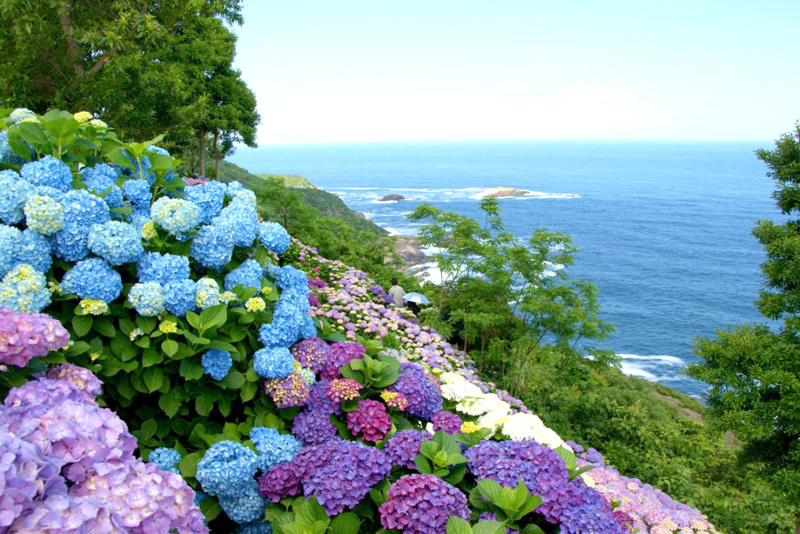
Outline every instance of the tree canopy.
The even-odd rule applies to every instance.
[[[777,142],[774,150],[757,150],[757,156],[768,165],[768,175],[775,180],[776,189],[773,195],[779,210],[790,219],[781,224],[771,221],[759,221],[752,232],[765,248],[767,259],[761,266],[765,285],[757,302],[759,310],[767,319],[783,321],[778,328],[771,329],[769,325],[740,325],[718,331],[715,339],[698,339],[694,349],[703,362],[690,367],[689,374],[712,385],[707,399],[718,423],[744,441],[743,458],[763,466],[773,483],[786,494],[790,502],[800,503],[800,336],[800,191],[800,125],[794,131],[784,134]],[[794,512],[797,522],[796,532],[800,532],[800,506],[796,506]]]

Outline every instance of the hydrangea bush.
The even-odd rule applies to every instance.
[[[404,309],[396,309],[368,276],[295,241],[279,224],[259,221],[254,194],[239,185],[183,179],[175,172],[179,163],[151,142],[123,143],[108,126],[84,113],[52,111],[43,116],[16,109],[0,121],[0,391],[6,394],[0,421],[0,444],[11,453],[0,457],[0,497],[0,531],[193,532],[290,533],[376,533],[515,532],[532,533],[715,532],[700,513],[603,464],[599,454],[565,442],[516,399],[479,378],[469,358]]]

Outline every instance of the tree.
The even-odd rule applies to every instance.
[[[439,305],[457,325],[465,350],[470,346],[480,350],[481,355],[492,340],[523,337],[537,346],[547,341],[565,349],[576,348],[581,339],[604,339],[614,328],[599,318],[600,307],[595,286],[586,281],[570,281],[565,268],[573,263],[576,250],[568,236],[539,229],[524,243],[505,231],[500,204],[495,198],[481,200],[484,221],[482,225],[473,219],[444,211],[427,204],[420,205],[408,216],[412,220],[429,222],[419,229],[418,236],[422,246],[435,247],[441,251],[433,255],[442,274]]]
[[[233,58],[235,39],[222,23],[241,23],[241,0],[165,0],[157,2],[146,0],[4,0],[0,5],[0,51],[0,69],[4,73],[0,80],[0,106],[25,106],[41,113],[54,106],[93,112],[114,125],[123,135],[149,139],[169,130],[168,145],[181,151],[187,147],[186,138],[194,135],[192,122],[207,112],[208,101],[198,96],[191,69],[223,57],[227,62],[224,66],[229,69]],[[181,52],[193,50],[194,58]]]
[[[771,482],[785,494],[789,502],[800,503],[800,336],[800,192],[800,125],[795,125],[795,130],[780,137],[774,150],[759,149],[756,154],[768,167],[768,175],[774,179],[777,187],[773,195],[780,212],[790,218],[782,224],[760,220],[752,232],[765,249],[768,258],[762,265],[765,286],[757,302],[759,310],[766,318],[783,322],[773,330],[767,325],[740,325],[717,332],[716,339],[697,339],[694,350],[703,361],[689,367],[688,374],[710,384],[711,389],[707,397],[718,425],[732,431],[744,442],[741,458],[761,466]],[[795,533],[800,534],[800,504],[795,504]]]

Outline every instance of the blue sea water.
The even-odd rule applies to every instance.
[[[691,395],[701,396],[706,386],[680,374],[684,364],[697,360],[691,349],[694,336],[713,336],[715,329],[731,324],[763,320],[754,305],[761,282],[759,265],[764,259],[764,251],[750,233],[756,220],[779,217],[770,197],[774,183],[765,176],[766,167],[754,156],[754,149],[771,146],[771,142],[656,142],[500,141],[480,142],[363,144],[276,146],[239,150],[231,160],[253,172],[302,174],[314,184],[339,196],[350,206],[396,234],[414,234],[417,226],[404,217],[422,201],[468,216],[478,216],[478,195],[483,191],[501,185],[535,192],[528,196],[501,200],[507,230],[524,239],[538,227],[569,234],[580,250],[575,265],[569,268],[572,277],[589,280],[598,287],[604,318],[618,328],[602,345],[623,355],[623,369],[630,374],[659,382]],[[403,194],[408,200],[381,204],[378,199],[389,193]]]

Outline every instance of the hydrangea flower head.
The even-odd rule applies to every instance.
[[[408,400],[408,413],[414,416],[429,420],[442,409],[442,398],[436,385],[430,381],[420,365],[414,364],[402,363],[399,379],[387,389],[403,394]]]
[[[370,441],[377,442],[384,438],[391,429],[392,424],[385,407],[382,403],[369,399],[359,400],[357,410],[347,413],[347,424],[348,428],[354,435],[359,437],[366,441]]]
[[[17,264],[24,263],[31,265],[37,271],[43,274],[47,273],[52,263],[52,248],[49,239],[40,233],[29,228],[22,232],[19,240],[14,242],[15,246],[13,257]]]
[[[14,257],[22,237],[22,232],[15,227],[10,226],[0,225],[0,276],[4,275],[14,267],[16,262]]]
[[[244,492],[256,473],[257,467],[256,453],[239,443],[225,440],[215,443],[207,450],[203,458],[197,465],[196,478],[205,492],[211,495],[234,495]]]
[[[64,216],[62,207],[59,202],[48,196],[32,195],[26,201],[23,209],[25,216],[27,226],[31,229],[48,236],[62,229],[64,225]]]
[[[291,243],[290,236],[280,224],[272,222],[263,222],[259,225],[258,232],[258,237],[264,247],[271,252],[278,254],[282,254],[287,251]]]
[[[56,350],[65,346],[69,340],[69,335],[60,322],[44,314],[31,314],[21,313],[5,308],[0,308],[0,364],[13,365],[19,367],[25,367],[31,358],[45,355],[52,350]]]
[[[258,216],[255,203],[251,204],[244,202],[237,202],[234,200],[229,206],[225,207],[217,218],[213,219],[212,224],[225,226],[232,235],[234,245],[240,247],[251,247],[256,237],[259,223]]]
[[[191,257],[199,264],[207,268],[219,271],[223,269],[231,259],[234,247],[233,240],[233,235],[229,229],[225,225],[212,224],[201,227],[194,239],[191,246],[190,253]]]
[[[322,377],[330,380],[338,377],[342,368],[347,364],[356,359],[361,359],[366,352],[364,346],[359,343],[351,342],[337,342],[330,345],[329,357],[320,373]]]
[[[434,431],[444,430],[449,435],[460,433],[462,424],[461,418],[457,415],[451,412],[445,411],[435,413],[431,420]]]
[[[88,190],[101,197],[111,209],[123,206],[123,195],[122,191],[116,182],[117,175],[112,166],[101,164],[97,164],[92,167],[86,167],[81,170],[82,179]]]
[[[0,221],[6,224],[16,224],[20,222],[24,216],[23,209],[25,203],[30,196],[34,194],[34,186],[21,178],[14,170],[0,170]],[[0,154],[0,161],[3,160],[2,154]]]
[[[60,160],[52,156],[48,155],[39,160],[30,162],[23,165],[20,171],[21,178],[36,186],[45,186],[52,187],[63,192],[68,192],[72,187],[72,174],[70,168]]]
[[[102,199],[89,193],[85,190],[72,190],[65,194],[61,202],[64,214],[64,227],[53,235],[53,252],[59,257],[67,261],[74,262],[84,259],[89,254],[88,241],[88,234],[94,224],[102,224],[111,220],[108,206]]]
[[[262,471],[266,471],[274,466],[288,462],[293,459],[298,452],[302,449],[303,445],[296,437],[290,434],[280,434],[277,430],[266,427],[254,427],[250,432],[250,439],[255,446],[258,456],[258,468]]]
[[[38,313],[51,303],[51,292],[44,276],[28,264],[19,264],[6,274],[0,283],[0,307],[6,307],[17,311],[29,313]]]
[[[262,311],[266,308],[266,302],[262,298],[258,297],[252,297],[245,302],[245,308],[248,312],[255,313]]]
[[[160,468],[165,471],[176,473],[179,473],[177,466],[181,460],[181,456],[179,452],[173,448],[159,447],[150,452],[148,458],[148,462],[156,464]]]
[[[140,259],[137,264],[137,273],[140,282],[156,282],[162,285],[166,285],[170,282],[185,280],[189,278],[191,273],[189,259],[184,256],[169,254],[163,254],[155,252],[147,252]]]
[[[186,200],[161,197],[153,203],[150,211],[153,222],[173,236],[182,236],[192,230],[198,225],[200,218],[200,212],[199,207],[195,204]]]
[[[267,501],[260,493],[256,480],[250,480],[244,490],[235,494],[227,494],[219,496],[219,503],[221,507],[230,519],[238,523],[251,523],[263,518]]]
[[[222,209],[224,200],[226,187],[219,182],[214,181],[210,181],[202,185],[198,185],[188,186],[184,188],[184,198],[198,206],[200,217],[199,224],[208,224],[215,217],[219,215]]]
[[[390,487],[387,493],[387,499],[379,508],[381,523],[386,529],[397,529],[409,534],[439,534],[445,532],[447,522],[450,516],[456,516],[466,520],[469,519],[469,510],[466,497],[461,491],[434,475],[415,474],[403,476]]]
[[[101,300],[93,299],[81,299],[78,304],[78,308],[83,315],[102,315],[108,312],[109,308],[107,303]]]
[[[92,226],[87,243],[92,252],[108,261],[111,265],[115,266],[138,261],[144,253],[140,232],[136,227],[128,223],[117,221],[112,221],[105,224],[97,224]]]
[[[204,309],[216,305],[220,303],[220,289],[218,283],[214,280],[210,278],[201,278],[196,284],[195,302],[198,308]]]
[[[91,258],[77,262],[63,277],[60,286],[62,292],[74,294],[83,299],[93,299],[109,303],[116,299],[122,292],[122,280],[120,274],[110,267],[104,260],[97,258]]]
[[[291,352],[295,359],[304,367],[312,369],[315,372],[320,372],[324,367],[329,358],[330,350],[328,344],[323,340],[317,337],[313,337],[300,341],[291,347]]]
[[[337,431],[335,427],[331,422],[328,414],[317,411],[304,411],[296,416],[293,422],[292,433],[304,446],[316,445],[326,443],[337,436]]]
[[[164,304],[167,311],[179,317],[184,317],[187,311],[193,311],[196,307],[196,294],[197,290],[196,283],[191,280],[186,279],[182,280],[169,282],[164,285]]]
[[[381,397],[384,401],[388,407],[396,409],[400,411],[405,411],[408,407],[408,400],[403,394],[391,391],[385,390],[381,393]]]
[[[201,361],[204,372],[210,376],[215,380],[223,380],[228,374],[232,365],[232,359],[229,352],[221,349],[211,349],[203,354]]]
[[[71,364],[66,363],[49,370],[46,375],[47,378],[53,380],[62,380],[70,382],[70,384],[86,395],[87,399],[93,399],[102,393],[102,382],[88,369]]]
[[[150,204],[152,197],[150,186],[146,180],[138,179],[129,179],[124,182],[121,188],[122,193],[127,200],[131,202],[136,209],[141,210],[147,209],[149,211]]]
[[[261,377],[269,379],[279,379],[286,378],[293,370],[293,359],[291,354],[288,349],[281,347],[259,349],[255,354],[254,370]]]
[[[244,261],[241,265],[230,271],[225,277],[225,281],[224,286],[227,291],[232,291],[235,287],[240,285],[244,288],[252,287],[260,291],[261,287],[261,281],[263,277],[263,267],[255,259],[249,259]]]
[[[308,388],[301,374],[293,372],[283,379],[270,380],[265,383],[265,392],[270,395],[278,408],[285,408],[305,405],[308,398],[309,392]]]
[[[326,394],[333,402],[338,402],[356,399],[360,396],[360,390],[364,387],[356,381],[351,379],[344,378],[342,379],[335,379],[330,381]]]
[[[409,429],[402,430],[391,436],[387,441],[384,451],[390,457],[392,465],[412,470],[418,470],[413,460],[420,452],[420,447],[423,441],[432,439],[432,435],[426,431]]]
[[[147,317],[157,316],[165,310],[164,303],[164,293],[161,285],[154,282],[136,283],[131,289],[128,295],[128,300],[140,315]]]

